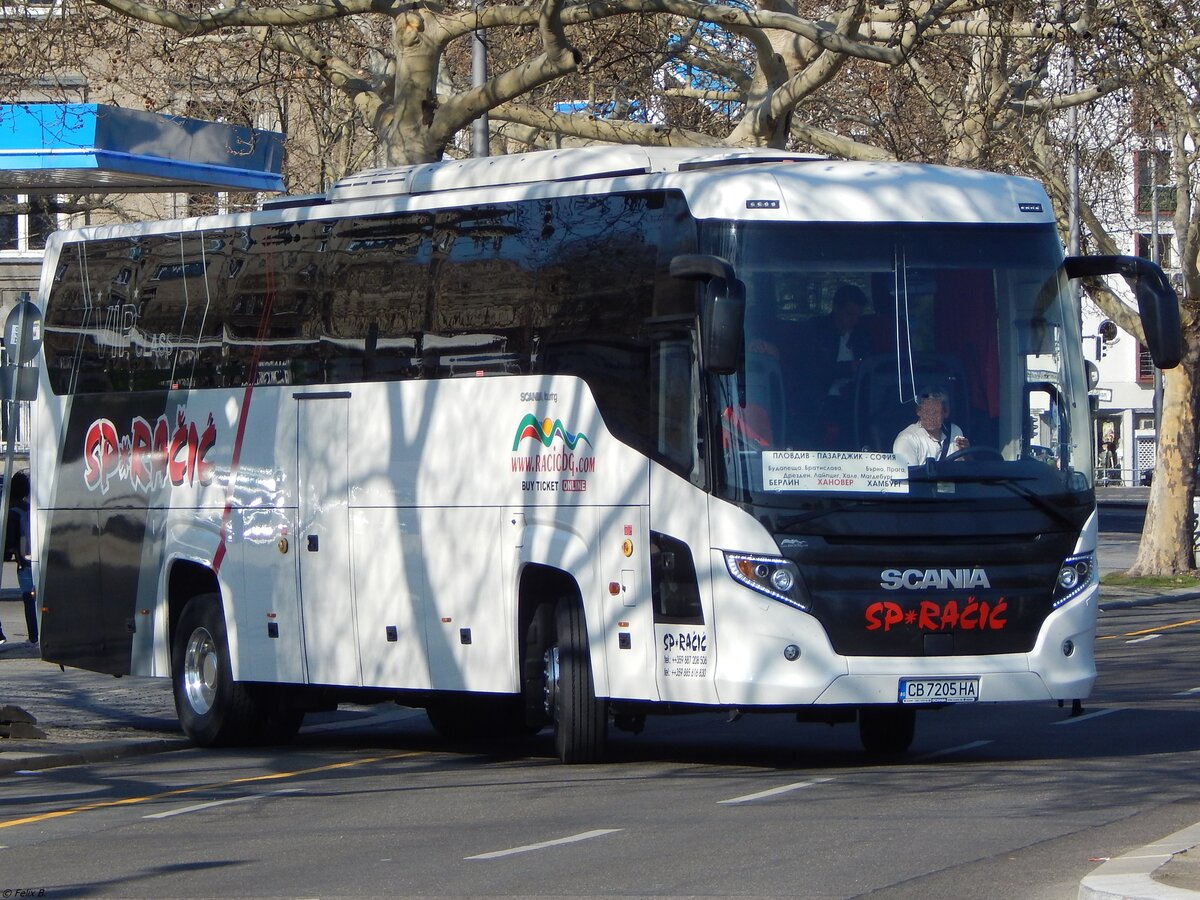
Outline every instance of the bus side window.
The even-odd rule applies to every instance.
[[[653,398],[657,408],[652,418],[657,428],[656,450],[658,457],[676,471],[697,481],[698,477],[697,428],[699,408],[696,386],[698,381],[690,337],[673,337],[655,341],[652,353]]]

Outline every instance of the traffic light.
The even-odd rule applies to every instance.
[[[1116,342],[1118,338],[1119,332],[1118,328],[1114,322],[1106,319],[1100,323],[1097,329],[1096,341],[1097,359],[1101,359],[1107,355],[1107,351],[1110,345]]]

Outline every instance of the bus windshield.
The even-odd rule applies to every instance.
[[[1091,485],[1087,395],[1079,325],[1062,268],[1062,249],[1052,226],[832,225],[707,222],[702,227],[702,248],[731,262],[746,290],[744,345],[739,366],[731,375],[710,375],[707,391],[712,432],[719,442],[715,477],[717,494],[732,500],[779,507],[808,505],[817,498],[870,494],[879,498],[1012,496],[1014,489],[1027,496],[1087,492]]]

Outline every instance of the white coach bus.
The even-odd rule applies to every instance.
[[[345,179],[320,198],[289,198],[252,213],[62,232],[49,243],[40,294],[44,323],[34,476],[43,658],[99,672],[171,677],[182,728],[199,745],[288,740],[307,713],[345,702],[393,701],[424,709],[445,735],[554,729],[557,754],[567,763],[601,759],[610,726],[638,732],[648,714],[711,710],[786,713],[804,721],[856,722],[867,750],[898,753],[911,745],[916,711],[951,703],[1079,700],[1095,681],[1096,525],[1087,375],[1069,278],[1121,273],[1135,286],[1155,362],[1168,368],[1180,357],[1177,301],[1158,267],[1127,257],[1064,258],[1047,194],[1031,180],[949,168],[830,161],[783,152],[621,148],[578,149],[380,170]],[[931,401],[952,444],[922,418],[935,451],[909,459],[895,439]]]

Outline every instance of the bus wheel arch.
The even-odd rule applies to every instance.
[[[545,686],[544,657],[554,641],[554,609],[559,597],[578,595],[578,587],[573,578],[564,571],[543,565],[531,564],[522,570],[518,598],[517,634],[520,638],[518,668],[526,724],[532,728],[540,728],[551,723],[545,709]]]
[[[581,593],[575,580],[566,572],[543,566],[529,566],[522,574],[519,615],[520,632],[523,636],[521,659],[522,688],[528,724],[545,723],[554,727],[556,755],[565,763],[588,763],[602,760],[607,742],[608,709],[606,701],[596,697],[591,654]]]
[[[171,563],[166,583],[168,643],[174,669],[174,648],[180,621],[184,609],[193,598],[204,595],[220,595],[220,586],[215,572],[208,567],[187,559],[177,559]]]

